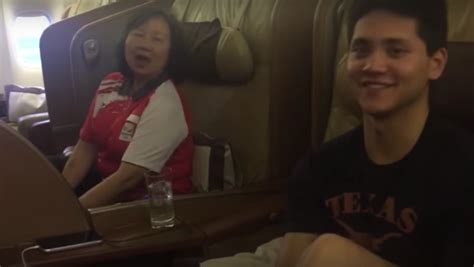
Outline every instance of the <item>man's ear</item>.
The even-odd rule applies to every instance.
[[[430,59],[429,80],[435,80],[439,78],[442,74],[445,68],[448,58],[448,52],[446,48],[439,48],[430,58]]]

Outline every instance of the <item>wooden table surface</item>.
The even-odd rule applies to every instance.
[[[174,202],[176,217],[176,225],[172,228],[161,230],[153,230],[150,226],[149,215],[146,201],[140,201],[109,206],[91,210],[92,220],[95,230],[105,238],[102,244],[73,250],[48,254],[36,250],[27,252],[26,259],[30,266],[65,266],[77,264],[89,264],[100,261],[122,259],[143,254],[199,249],[218,241],[260,225],[270,222],[275,214],[283,210],[286,206],[286,198],[280,184],[272,185],[257,186],[244,190],[238,190],[233,192],[217,193],[195,194],[187,196],[178,196]],[[20,248],[7,248],[0,251],[0,266],[21,266]]]

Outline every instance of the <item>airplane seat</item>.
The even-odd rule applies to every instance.
[[[309,133],[310,108],[309,103],[311,80],[311,39],[312,19],[317,1],[304,0],[290,1],[260,0],[250,2],[248,8],[240,19],[240,30],[247,42],[253,56],[253,75],[248,82],[214,84],[192,81],[186,81],[181,88],[187,99],[191,110],[193,130],[206,132],[212,136],[227,139],[232,146],[234,154],[239,161],[244,185],[287,177],[296,161],[308,147],[310,138]],[[172,8],[177,18],[184,22],[196,22],[211,21],[217,17],[224,27],[233,26],[234,21],[239,18],[238,10],[246,4],[246,0],[221,1],[217,0],[175,0]],[[235,60],[226,63],[230,65],[234,64]]]
[[[21,116],[15,116],[14,120],[9,119],[7,109],[7,117],[3,118],[9,125],[18,130],[20,134],[26,138],[40,150],[45,155],[50,155],[58,153],[59,151],[54,142],[52,131],[49,122],[49,115],[45,104],[43,108],[28,112],[23,110]],[[70,5],[63,11],[62,19],[68,18],[114,2],[116,0],[104,0],[100,1],[90,0],[78,0]],[[8,101],[9,92],[17,92],[33,94],[37,95],[44,92],[44,88],[34,87],[25,87],[13,84],[4,85],[6,98],[5,101]],[[25,108],[28,109],[32,109],[31,104]],[[8,110],[8,102],[6,107]],[[28,98],[27,96],[22,99]]]
[[[345,22],[345,14],[349,5],[352,0],[319,0],[314,17],[313,34],[313,71],[311,104],[312,114],[312,145],[314,149],[318,149],[322,143],[338,136],[346,132],[360,124],[360,113],[355,102],[349,95],[347,90],[346,65],[348,46]],[[471,29],[474,24],[474,13],[472,13],[472,0],[447,0],[449,7],[448,13],[449,27],[448,45],[449,53],[449,59],[445,72],[440,80],[433,83],[431,98],[431,112],[439,113],[473,133],[474,133],[474,113],[472,107],[474,100],[474,68],[468,67],[474,65],[474,33]],[[263,245],[253,254],[241,253],[231,257],[210,260],[203,263],[201,267],[228,266],[273,266],[281,248],[277,238]]]
[[[14,84],[8,84],[4,86],[6,115],[3,119],[8,125],[17,130],[23,136],[32,142],[39,150],[45,154],[51,153],[52,145],[52,138],[48,127],[40,127],[40,124],[44,121],[48,119],[47,107],[44,88],[38,87],[25,87]],[[42,137],[49,137],[45,139]]]
[[[317,149],[324,142],[342,134],[360,124],[360,112],[354,100],[348,91],[348,83],[346,69],[348,46],[345,23],[345,14],[351,0],[321,0],[319,11],[316,15],[313,36],[314,40],[313,53],[313,83],[312,110],[313,114],[312,137],[312,146]],[[474,65],[474,33],[471,29],[474,24],[474,16],[472,12],[472,3],[468,0],[447,0],[449,29],[448,42],[449,59],[443,76],[438,80],[433,82],[431,87],[430,102],[431,113],[439,114],[466,129],[474,133],[474,113],[472,107],[474,100],[474,68],[466,67]]]
[[[44,88],[38,87],[25,87],[14,84],[6,84],[4,87],[5,115],[2,119],[10,125],[15,129],[18,129],[18,125],[22,117],[30,114],[45,113],[47,117],[47,108],[45,96]]]
[[[204,132],[214,137],[226,139],[232,146],[234,154],[240,163],[245,185],[280,178],[286,178],[294,164],[309,146],[311,75],[312,32],[314,12],[317,2],[313,0],[252,0],[241,18],[240,29],[253,56],[253,74],[248,82],[207,83],[187,80],[180,86],[191,109],[193,131]],[[107,74],[117,69],[115,51],[120,34],[109,29],[121,29],[132,13],[149,6],[147,2],[117,13],[102,14],[105,7],[58,22],[46,30],[41,41],[41,51],[43,62],[46,92],[48,99],[51,124],[56,138],[60,132],[77,135],[99,81]],[[237,11],[247,1],[241,0],[224,1],[216,0],[175,0],[172,9],[182,22],[203,22],[219,18],[223,26],[233,25]],[[97,46],[100,56],[91,61],[85,59],[84,54],[89,48],[85,43],[91,39]],[[64,39],[57,41],[58,34],[65,35]],[[73,22],[77,30],[70,34]],[[133,1],[119,1],[125,4]],[[92,19],[92,12],[98,15]],[[217,222],[215,227],[222,227]]]
[[[190,105],[193,117],[193,125],[195,129],[204,131],[214,136],[227,138],[231,143],[238,158],[242,162],[241,167],[244,174],[244,183],[248,184],[270,179],[287,177],[296,160],[302,155],[309,145],[310,107],[310,96],[311,56],[312,28],[315,7],[318,1],[252,1],[244,17],[240,28],[250,47],[254,58],[254,74],[249,82],[242,84],[225,84],[213,85],[191,81],[185,82],[182,87]],[[196,1],[176,0],[173,7],[177,17],[186,22],[210,21],[218,17],[224,26],[231,24],[237,10],[244,1],[222,1],[216,0]],[[218,242],[209,248],[209,257],[220,257],[234,254],[244,247],[249,251],[256,248],[263,240],[244,235],[228,243]],[[280,231],[275,231],[265,239],[281,235]]]
[[[191,109],[193,131],[204,132],[216,138],[226,139],[231,145],[235,156],[238,160],[245,185],[277,178],[286,178],[298,158],[307,149],[310,139],[309,130],[311,75],[311,42],[312,20],[317,0],[266,0],[264,1],[250,1],[248,8],[241,17],[240,29],[253,56],[253,75],[248,82],[209,83],[188,81],[180,86]],[[45,64],[48,68],[44,74],[51,122],[56,139],[59,131],[69,131],[68,136],[77,135],[99,80],[117,68],[115,47],[121,35],[109,29],[121,29],[131,13],[122,12],[84,23],[82,28],[78,28],[68,47],[72,50],[62,54],[70,59],[62,68],[57,62],[50,62],[52,58],[64,58],[57,55],[59,49],[51,44],[46,45],[46,39],[56,40],[57,30],[74,20],[82,19],[88,12],[60,22],[50,27],[42,37],[42,56]],[[237,9],[247,2],[243,0],[224,1],[214,0],[175,0],[172,6],[173,12],[184,22],[204,22],[219,18],[223,26],[231,26],[237,15]],[[90,42],[96,42],[99,56],[89,61],[83,55],[88,52]],[[74,72],[61,74],[73,68]],[[232,66],[233,62],[229,62],[226,67]],[[294,13],[300,14],[295,18]]]

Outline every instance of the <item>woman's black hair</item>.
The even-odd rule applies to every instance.
[[[117,50],[119,66],[119,71],[125,76],[127,81],[120,92],[122,94],[129,94],[131,84],[133,81],[133,72],[128,65],[125,58],[125,42],[129,33],[151,19],[160,18],[166,21],[169,27],[171,44],[167,63],[162,73],[154,79],[150,81],[133,96],[134,99],[138,99],[147,94],[150,90],[154,89],[167,79],[171,79],[176,83],[181,82],[184,78],[185,56],[182,38],[179,25],[176,19],[170,14],[161,9],[153,8],[139,14],[130,20],[126,27],[124,34],[120,42]]]

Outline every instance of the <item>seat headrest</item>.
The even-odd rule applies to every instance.
[[[220,82],[242,83],[251,79],[253,72],[253,59],[251,51],[247,42],[242,33],[237,29],[230,27],[222,27],[218,18],[208,22],[181,22],[185,46],[188,57],[188,62],[187,71],[191,79],[198,81],[215,83]]]
[[[468,130],[474,134],[474,111],[473,107],[474,103],[474,42],[452,42],[447,45],[449,53],[447,66],[442,76],[439,80],[433,82],[431,86],[431,100],[430,106],[432,112],[440,115],[450,120],[459,126]]]

